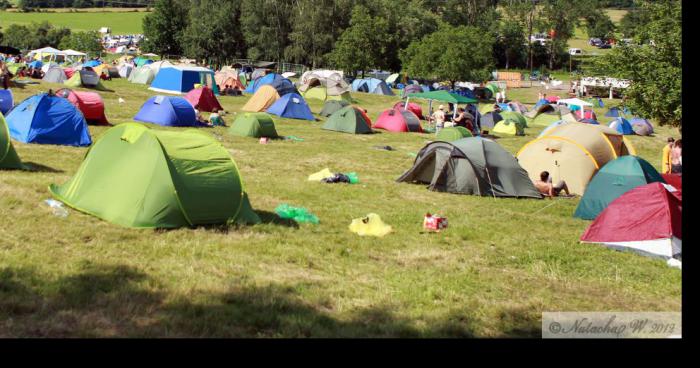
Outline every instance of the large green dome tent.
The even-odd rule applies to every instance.
[[[109,129],[89,151],[77,172],[68,182],[62,185],[51,185],[50,190],[56,198],[73,208],[121,226],[135,228],[171,228],[232,222],[239,223],[259,223],[260,219],[251,207],[236,165],[227,150],[208,134],[195,130],[173,131],[153,130],[136,123],[124,123]]]
[[[340,100],[328,100],[330,101],[326,101],[319,115],[324,117],[328,117],[330,116],[337,111],[345,107],[350,105],[350,103],[346,101]]]
[[[335,131],[353,134],[369,134],[373,133],[371,126],[371,122],[364,112],[353,106],[347,106],[337,111],[330,116],[321,128],[325,130]]]
[[[9,129],[2,114],[0,112],[0,169],[25,169],[25,168],[15,150],[12,144],[10,137]]]
[[[244,113],[240,113],[232,124],[228,131],[231,134],[237,136],[260,138],[260,137],[277,138],[278,136],[273,120],[269,114],[265,113],[257,113],[248,112]]]

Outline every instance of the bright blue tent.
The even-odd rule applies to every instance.
[[[4,115],[5,115],[12,109],[14,105],[14,101],[12,91],[8,89],[6,90],[0,90],[0,112]]]
[[[354,92],[361,92],[384,95],[394,96],[394,94],[386,83],[382,80],[374,78],[366,78],[362,79],[357,79],[352,82],[351,87]]]
[[[254,94],[261,86],[265,85],[269,85],[276,89],[279,95],[283,96],[289,93],[298,93],[298,91],[294,85],[289,79],[285,78],[278,74],[274,73],[269,73],[250,82],[248,86],[244,92],[250,94]]]
[[[201,67],[187,67],[175,66],[161,68],[151,84],[150,90],[159,92],[179,94],[186,93],[194,89],[196,83],[210,87],[217,96],[219,91],[214,78],[215,74],[212,70]]]
[[[17,106],[7,115],[6,119],[12,139],[26,143],[49,144],[77,146],[88,146],[92,143],[87,123],[81,112],[67,99],[43,93],[29,97]]]
[[[196,115],[194,108],[184,97],[164,96],[154,96],[144,103],[140,110],[134,118],[134,120],[143,122],[156,124],[164,126],[201,126],[202,124],[197,122]]]
[[[295,119],[301,119],[314,121],[315,119],[309,107],[303,97],[295,93],[290,93],[283,96],[267,109],[267,112],[281,117]]]
[[[635,133],[633,129],[631,124],[625,119],[621,117],[618,117],[610,123],[609,127],[616,130],[617,131],[621,134],[626,135],[634,135]]]
[[[28,64],[29,69],[30,68],[32,68],[37,69],[42,67],[43,66],[43,62],[39,60],[35,60]]]
[[[89,67],[93,68],[98,66],[102,64],[100,61],[95,60],[91,60],[86,62],[82,65],[85,67]]]
[[[533,108],[533,110],[537,110],[539,107],[544,105],[549,104],[549,101],[543,98],[538,101],[537,102]]]

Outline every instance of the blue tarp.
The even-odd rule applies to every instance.
[[[290,93],[283,96],[267,109],[267,112],[281,117],[295,119],[301,119],[314,121],[315,119],[309,107],[303,97],[295,93]]]
[[[205,82],[208,77],[213,82],[214,80],[214,72],[195,69],[191,70],[184,68],[167,67],[161,68],[151,84],[150,89],[161,92],[174,93],[186,93],[194,89],[196,84],[209,85]],[[210,87],[214,91],[215,95],[219,94],[215,81]]]
[[[630,123],[625,119],[621,117],[618,117],[610,123],[609,127],[616,130],[619,133],[625,135],[634,135],[635,133]]]
[[[134,120],[143,122],[156,124],[164,126],[202,126],[197,122],[194,108],[187,100],[181,97],[167,96],[155,96],[146,101],[134,118]]]
[[[82,65],[85,67],[89,67],[93,68],[98,66],[102,64],[102,62],[95,60],[91,60],[86,62]]]
[[[87,123],[82,114],[75,106],[66,99],[44,93],[29,97],[12,110],[8,115],[6,119],[12,139],[26,143],[49,144],[77,146],[88,146],[92,143]]]
[[[5,115],[11,110],[14,105],[14,101],[12,91],[8,89],[6,90],[0,90],[0,112],[4,115]]]
[[[43,62],[38,60],[35,60],[28,64],[29,69],[30,68],[34,68],[37,69],[42,67],[43,66]]]

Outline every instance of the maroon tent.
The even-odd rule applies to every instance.
[[[421,106],[415,103],[409,102],[407,108],[405,108],[409,111],[413,112],[419,119],[424,120],[424,117],[422,113],[422,110]],[[398,102],[394,105],[393,109],[403,109],[406,104],[404,103],[406,102]]]
[[[581,237],[581,242],[592,243],[600,243],[613,248],[634,250],[643,254],[668,258],[679,256],[681,252],[682,193],[669,185],[655,182],[638,187],[627,192],[610,203],[606,209],[602,211]]]
[[[66,98],[82,113],[88,124],[97,125],[111,125],[108,121],[105,115],[105,108],[104,103],[101,97],[98,93],[90,92],[76,91],[66,88],[57,90],[55,94],[59,97]]]

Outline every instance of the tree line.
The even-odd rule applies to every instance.
[[[20,0],[16,3],[18,8],[24,10],[29,10],[43,8],[82,8],[105,7],[126,7],[131,8],[151,6],[154,2],[154,0]]]

